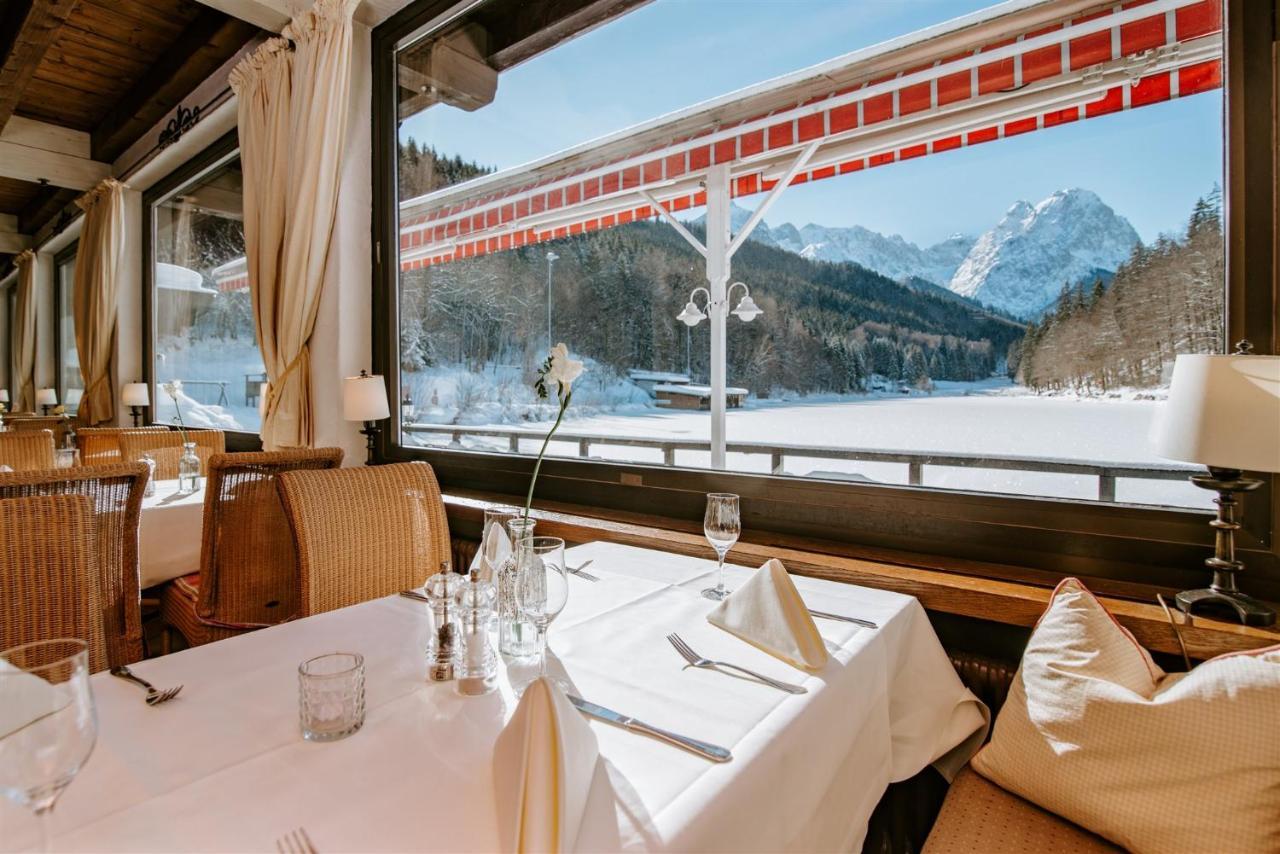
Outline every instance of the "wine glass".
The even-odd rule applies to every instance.
[[[87,643],[76,639],[57,639],[26,644],[0,652],[0,790],[9,800],[32,810],[40,825],[41,850],[48,850],[48,817],[62,791],[66,788],[91,755],[97,736],[96,712],[90,687]]]
[[[517,603],[521,613],[535,626],[540,660],[538,678],[546,677],[546,661],[547,655],[546,632],[550,624],[566,606],[568,595],[568,575],[565,563],[565,544],[562,538],[551,537],[528,537],[518,544],[519,564],[516,588]]]
[[[725,493],[709,493],[707,497],[707,501],[704,519],[704,534],[718,556],[718,567],[717,586],[703,590],[702,595],[706,598],[718,601],[725,599],[729,594],[724,582],[724,563],[728,552],[738,540],[741,532],[741,526],[738,495]]]

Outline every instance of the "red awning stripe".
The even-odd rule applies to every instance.
[[[1187,0],[1180,8],[1143,17],[1136,10],[1157,0],[1136,0],[1025,33],[1021,38],[984,46],[923,66],[865,82],[751,119],[705,129],[634,155],[619,154],[608,163],[591,165],[432,208],[432,196],[403,203],[400,246],[404,270],[606,228],[657,215],[648,204],[638,203],[641,188],[658,196],[669,211],[679,211],[704,204],[696,182],[712,164],[732,163],[734,197],[767,191],[783,170],[778,165],[815,139],[822,143],[818,153],[790,183],[799,184],[1207,91],[1221,86],[1221,0]],[[1053,43],[1053,34],[1071,26],[1123,15],[1118,25]],[[995,51],[1011,54],[987,63],[973,61]],[[948,75],[944,69],[966,61],[974,66]],[[1019,52],[1010,45],[1030,45]]]

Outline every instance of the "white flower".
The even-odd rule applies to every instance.
[[[550,383],[558,383],[562,397],[570,392],[572,383],[584,370],[583,362],[569,359],[569,352],[565,343],[560,343],[551,349],[549,356],[549,366],[545,376],[546,380]]]
[[[163,384],[162,383],[162,388],[170,397],[176,401],[179,395],[182,391],[183,385],[181,380],[174,380]]]

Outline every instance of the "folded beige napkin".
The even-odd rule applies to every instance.
[[[504,852],[563,852],[572,851],[585,810],[598,759],[598,741],[587,722],[554,683],[542,677],[528,686],[515,712],[496,742],[493,762],[500,837]]]
[[[799,668],[813,671],[822,668],[828,660],[828,653],[812,617],[782,563],[776,559],[770,559],[755,572],[746,583],[717,606],[708,616],[709,622],[761,649]]]
[[[481,544],[468,569],[478,570],[481,580],[492,581],[497,571],[512,552],[512,546],[508,535],[501,525],[491,524],[485,533]]]

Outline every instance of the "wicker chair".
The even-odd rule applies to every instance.
[[[40,472],[0,473],[0,499],[56,495],[79,495],[89,498],[93,510],[100,579],[98,586],[108,661],[112,665],[133,663],[143,658],[138,561],[138,538],[139,516],[148,471],[145,465],[137,463],[122,463],[113,465]]]
[[[52,432],[46,429],[38,431],[22,432],[7,431],[0,434],[0,465],[6,465],[15,472],[52,470],[54,466],[54,441]]]
[[[342,449],[328,448],[214,455],[210,459],[205,499],[200,572],[171,581],[161,593],[161,614],[167,626],[178,630],[192,647],[291,619],[298,614],[299,589],[297,552],[275,482],[278,475],[289,471],[334,469],[342,463]]]
[[[48,430],[52,432],[56,447],[63,447],[67,435],[70,429],[70,420],[64,415],[45,416],[29,415],[6,418],[5,424],[10,431],[21,432],[37,432],[43,430]]]
[[[137,460],[145,453],[150,453],[156,463],[156,480],[177,480],[183,441],[180,431],[130,431],[119,433],[119,445],[122,456],[127,460]],[[201,474],[207,474],[209,457],[225,452],[225,434],[220,430],[203,430],[187,430],[188,440],[196,444],[196,452],[201,461]]]
[[[424,463],[404,463],[379,466],[291,472],[280,475],[278,485],[297,546],[301,579],[300,614],[311,615],[385,596],[419,585],[450,560],[451,542],[439,487],[432,468]]]
[[[93,505],[85,495],[45,495],[22,498],[0,499],[0,649],[37,641],[68,637],[86,640],[89,648],[89,666],[93,673],[108,667],[98,576],[99,570]]]
[[[81,427],[76,432],[76,440],[83,465],[100,465],[120,462],[125,459],[121,454],[120,435],[126,432],[170,432],[164,425],[132,428],[102,427]]]

